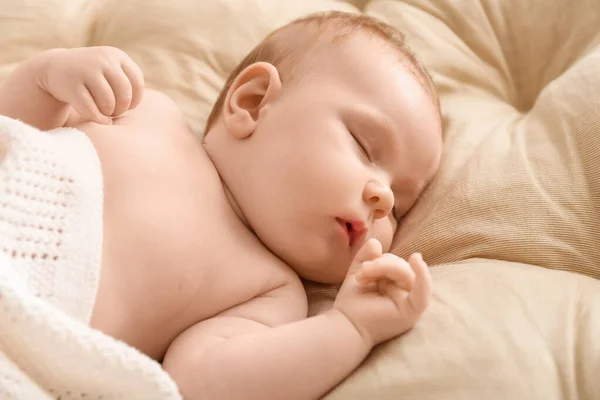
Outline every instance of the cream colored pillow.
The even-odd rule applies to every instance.
[[[86,4],[85,0],[62,0],[26,1],[0,0],[0,82],[4,81],[10,72],[21,62],[45,49],[59,47],[77,47],[86,45],[87,41],[86,35],[89,24],[89,18],[82,12]]]

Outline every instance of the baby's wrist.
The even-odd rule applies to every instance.
[[[51,94],[48,88],[48,70],[51,64],[56,58],[61,53],[66,51],[66,49],[58,48],[47,50],[39,54],[32,59],[31,73],[32,73],[35,80],[37,86],[46,93]]]
[[[367,353],[371,351],[371,350],[376,344],[370,334],[366,330],[359,326],[343,311],[337,308],[333,308],[324,314],[333,321],[334,324],[344,331],[349,331],[363,351]]]

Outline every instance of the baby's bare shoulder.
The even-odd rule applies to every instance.
[[[150,123],[158,119],[170,120],[174,117],[180,118],[184,118],[183,112],[173,100],[167,95],[161,92],[151,89],[145,89],[141,103],[134,109],[129,111],[122,116],[114,119],[114,123],[122,125],[131,123],[132,119],[137,121],[135,122]]]
[[[222,317],[235,317],[253,321],[264,325],[273,327],[303,319],[307,317],[307,299],[305,291],[299,278],[289,270],[291,272],[281,274],[277,285],[243,303],[225,311],[217,316]]]
[[[138,132],[142,132],[147,140],[150,136],[165,139],[171,141],[184,139],[197,138],[190,129],[185,116],[181,108],[169,97],[164,93],[149,89],[144,90],[143,98],[138,107],[113,120],[114,125],[126,127]]]
[[[100,158],[108,169],[123,169],[132,175],[148,176],[147,171],[154,170],[154,187],[156,187],[156,179],[161,177],[169,181],[175,176],[182,177],[182,171],[210,171],[212,166],[208,162],[200,139],[190,128],[182,111],[172,99],[162,93],[152,90],[145,90],[143,98],[138,107],[113,120],[113,125],[102,125],[90,122],[73,125],[86,133],[95,146]],[[122,174],[116,174],[115,178],[120,179],[127,178]],[[198,180],[200,176],[187,176],[191,179]]]

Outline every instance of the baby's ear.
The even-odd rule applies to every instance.
[[[228,92],[223,109],[223,121],[228,132],[240,140],[249,137],[255,130],[261,110],[278,96],[282,86],[279,74],[277,70],[272,64],[265,62],[257,62],[247,67],[237,76]]]

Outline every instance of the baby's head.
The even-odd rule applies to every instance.
[[[402,34],[384,23],[365,16],[336,12],[313,15],[294,22],[272,33],[250,53],[232,73],[221,93],[208,120],[204,142],[206,150],[220,174],[234,209],[267,248],[293,268],[302,278],[328,283],[342,282],[355,253],[369,237],[378,237],[385,251],[389,250],[395,232],[402,218],[412,207],[437,170],[441,152],[441,125],[439,105],[432,81],[423,68],[405,47]]]

